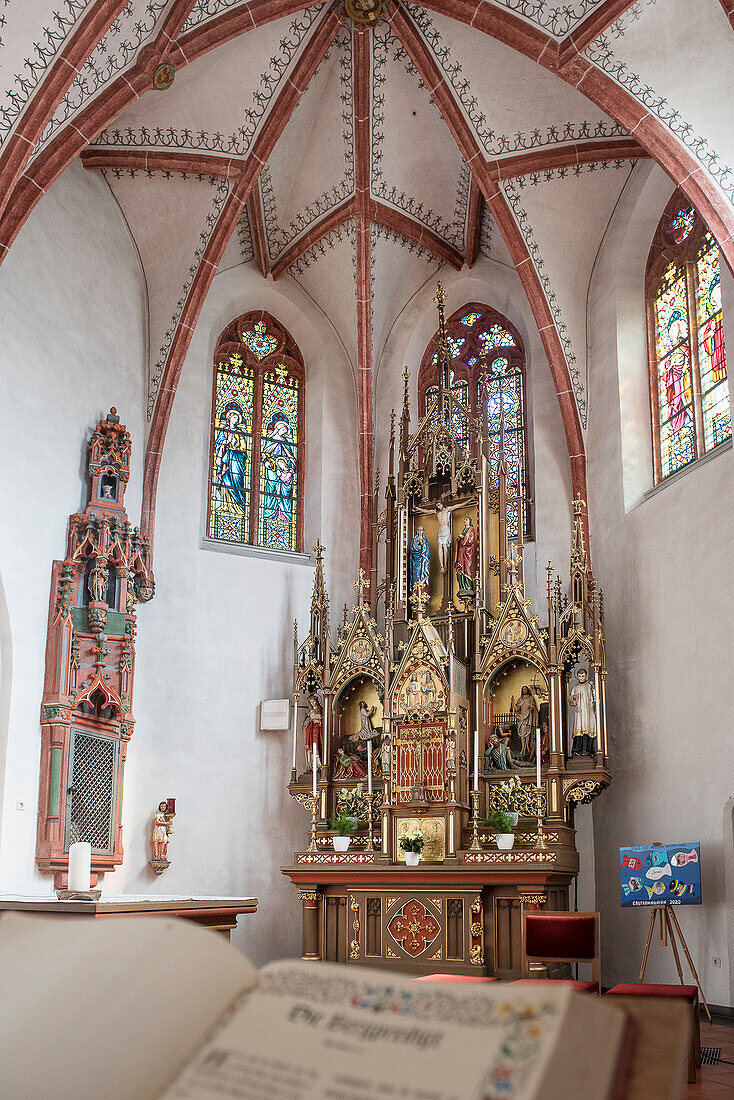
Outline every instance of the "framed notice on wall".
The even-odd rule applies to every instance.
[[[701,871],[699,842],[681,842],[670,844],[656,844],[644,846],[620,848],[620,876],[621,906],[628,907],[701,904]]]

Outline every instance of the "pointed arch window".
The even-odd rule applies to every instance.
[[[229,324],[220,336],[215,349],[207,529],[208,538],[230,544],[249,544],[282,551],[298,551],[302,549],[304,427],[303,422],[305,369],[300,351],[287,330],[269,314],[258,311],[242,315]]]
[[[525,356],[523,343],[517,331],[506,318],[490,307],[476,303],[467,303],[447,320],[446,327],[451,357],[451,390],[483,423],[486,417],[492,474],[496,477],[502,441],[508,470],[508,502],[507,509],[508,535],[515,538],[518,533],[517,487],[522,488],[525,504],[522,520],[525,539],[530,537],[530,519],[528,503],[527,432],[525,408]],[[438,394],[437,361],[437,332],[426,349],[420,369],[418,390],[419,414],[422,418]]]
[[[675,191],[658,226],[649,255],[646,274],[646,295],[654,472],[656,484],[731,438],[731,413],[721,295],[719,248],[704,222],[681,191]]]

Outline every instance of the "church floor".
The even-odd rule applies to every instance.
[[[702,1019],[701,1026],[701,1047],[721,1048],[719,1065],[703,1065],[698,1072],[696,1084],[688,1084],[686,1097],[701,1100],[734,1100],[734,1026],[717,1023],[711,1024]]]

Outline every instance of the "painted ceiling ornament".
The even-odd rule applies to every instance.
[[[241,339],[250,349],[258,360],[262,360],[276,349],[278,342],[277,337],[267,334],[266,330],[266,326],[263,321],[259,321],[254,324],[253,330],[247,330],[241,333]]]
[[[386,12],[386,5],[385,0],[345,0],[344,9],[347,16],[357,24],[372,27],[376,26],[384,16]]]
[[[168,61],[159,65],[156,69],[153,76],[152,85],[154,89],[159,91],[166,90],[172,86],[175,78],[175,70],[173,65]]]

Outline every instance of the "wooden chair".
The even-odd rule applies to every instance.
[[[690,1040],[688,1054],[688,1081],[693,1084],[696,1079],[696,1068],[701,1066],[701,1050],[698,990],[696,985],[641,983],[620,983],[611,988],[606,995],[636,996],[674,998],[686,1001],[690,1006],[691,1017]]]
[[[600,990],[600,913],[559,912],[549,913],[523,912],[522,929],[522,977],[517,984],[551,980],[568,985],[580,992],[598,994]],[[592,963],[592,981],[530,978],[530,964],[534,962],[552,962],[561,963]]]

